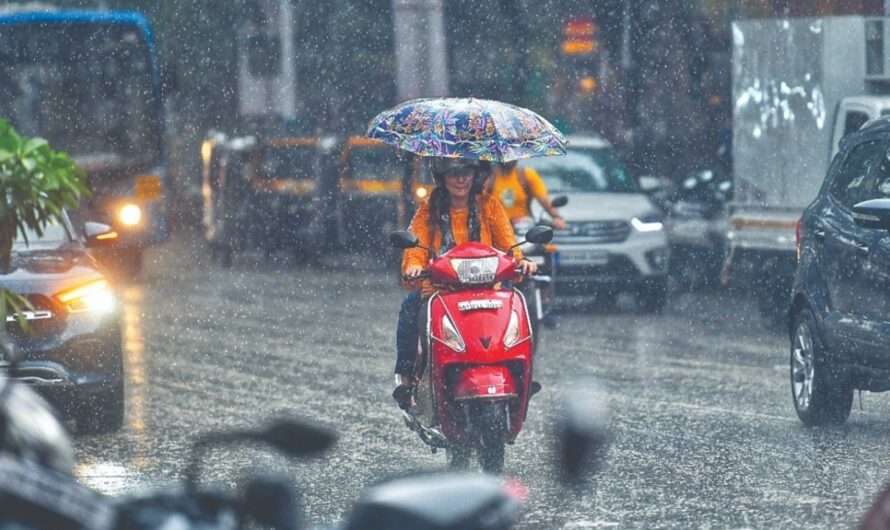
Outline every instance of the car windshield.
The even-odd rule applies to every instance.
[[[314,147],[290,147],[270,147],[263,150],[260,168],[260,177],[264,179],[276,179],[280,180],[293,179],[316,179],[316,169],[314,164],[317,151]]]
[[[55,250],[71,242],[71,238],[63,224],[56,222],[51,222],[45,228],[42,235],[38,235],[34,230],[27,229],[23,232],[19,229],[16,234],[16,238],[13,244],[13,252],[21,252],[45,250]]]
[[[124,24],[40,23],[0,25],[0,116],[6,117],[23,135],[44,137],[56,148],[67,152],[83,164],[98,163],[111,165],[129,163],[154,164],[160,159],[160,124],[155,118],[156,102],[150,58],[145,40],[138,26]]]
[[[565,156],[537,158],[522,161],[521,166],[532,168],[539,172],[550,193],[585,192],[613,192],[622,193],[638,191],[635,182],[619,161],[611,149],[596,149],[592,150],[570,150]]]
[[[397,155],[393,149],[389,148],[373,147],[369,148],[351,148],[348,157],[348,179],[360,181],[372,181],[399,182],[403,177],[409,162],[408,158]]]

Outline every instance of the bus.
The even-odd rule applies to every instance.
[[[113,255],[117,265],[133,274],[141,268],[143,248],[169,238],[171,186],[164,143],[164,121],[160,77],[152,31],[145,17],[135,12],[111,11],[47,11],[0,13],[0,117],[7,119],[22,135],[43,137],[56,149],[67,152],[87,173],[91,196],[86,199],[78,217],[103,222],[115,228],[120,235],[120,244]]]

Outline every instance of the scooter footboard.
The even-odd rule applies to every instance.
[[[480,399],[507,399],[519,397],[519,391],[514,377],[506,365],[486,365],[484,366],[470,366],[463,369],[453,386],[453,398],[457,401]]]

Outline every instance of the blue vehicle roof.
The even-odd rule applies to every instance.
[[[17,12],[4,15],[0,15],[0,24],[52,23],[80,22],[137,25],[149,33],[150,27],[146,18],[140,13],[132,11],[84,11],[64,10],[62,11],[51,11]]]

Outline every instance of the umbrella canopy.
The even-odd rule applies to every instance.
[[[456,157],[495,162],[507,162],[520,159],[565,154],[566,138],[551,124],[533,111],[497,101],[468,98],[438,98],[407,101],[378,115],[370,122],[367,136],[421,156],[432,157]]]

